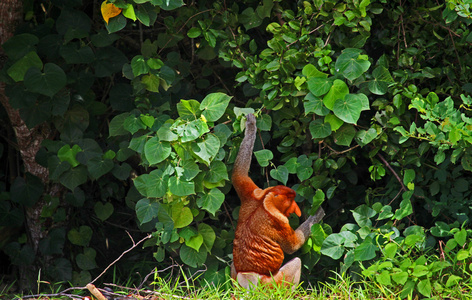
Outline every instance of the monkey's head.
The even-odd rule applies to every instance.
[[[301,215],[301,211],[295,200],[296,192],[292,189],[282,185],[279,185],[272,188],[269,192],[273,194],[274,196],[273,200],[273,204],[281,213],[287,217],[293,213],[300,217]]]

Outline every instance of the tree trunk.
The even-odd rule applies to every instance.
[[[42,180],[46,187],[48,187],[48,170],[40,165],[35,161],[35,157],[41,146],[42,141],[48,137],[46,133],[51,131],[45,129],[46,124],[40,125],[30,130],[20,116],[19,111],[11,107],[8,97],[5,94],[5,84],[0,82],[0,101],[8,115],[12,129],[15,134],[17,146],[23,162],[24,171],[33,174]],[[0,68],[2,68],[6,59],[4,52],[1,45],[15,34],[15,27],[23,20],[22,0],[0,0]],[[40,240],[47,234],[41,229],[40,217],[42,209],[45,203],[42,198],[32,207],[26,208],[25,213],[26,217],[25,224],[27,233],[29,238],[28,241],[37,254]],[[37,278],[37,267],[32,270],[32,266],[28,266],[20,269],[20,288],[23,290],[30,290],[35,286],[35,282]]]

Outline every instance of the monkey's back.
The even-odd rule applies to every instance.
[[[260,206],[253,213],[246,217],[243,222],[238,222],[233,247],[233,261],[237,272],[255,272],[260,274],[269,276],[276,273],[282,265],[284,258],[284,254],[280,245],[277,241],[277,230],[273,226],[270,216],[267,215],[263,208]]]

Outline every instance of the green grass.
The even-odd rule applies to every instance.
[[[239,287],[233,287],[229,281],[220,287],[209,285],[199,287],[186,277],[169,281],[162,278],[156,278],[150,288],[142,289],[138,292],[135,288],[115,285],[111,285],[114,294],[113,298],[126,295],[154,296],[158,299],[202,299],[206,300],[221,299],[242,299],[246,300],[257,299],[272,299],[276,300],[299,299],[351,299],[355,300],[392,299],[400,299],[401,286],[388,287],[380,285],[372,281],[353,281],[351,277],[336,275],[324,282],[320,282],[307,289],[300,287],[294,291],[286,287],[260,287],[250,290],[246,290]],[[465,278],[457,285],[447,289],[435,290],[430,299],[472,299],[472,286],[470,278]],[[0,299],[43,299],[80,299],[89,293],[85,291],[70,290],[66,292],[71,296],[62,296],[52,293],[45,294],[41,296],[25,295],[15,295],[9,294],[9,288],[5,287],[0,294]],[[48,289],[57,293],[65,290],[56,287]],[[410,299],[426,299],[422,296],[414,294]],[[82,296],[73,297],[78,294]],[[101,285],[96,287],[103,288]]]

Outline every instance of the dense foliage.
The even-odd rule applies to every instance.
[[[256,112],[259,131],[251,177],[261,186],[283,184],[294,188],[305,215],[314,213],[321,204],[328,213],[324,223],[313,226],[313,236],[297,255],[302,256],[304,281],[323,280],[331,269],[365,275],[387,286],[399,286],[403,297],[416,292],[428,297],[435,290],[458,283],[454,274],[433,280],[458,261],[470,260],[470,191],[472,163],[472,48],[471,16],[468,1],[450,0],[441,5],[434,1],[339,0],[289,1],[215,1],[109,0],[97,8],[88,0],[53,1],[25,6],[26,22],[17,28],[16,35],[2,46],[9,57],[1,73],[9,100],[29,127],[49,131],[35,160],[49,170],[49,184],[60,184],[61,192],[52,194],[40,179],[23,171],[19,162],[3,164],[0,207],[1,248],[13,265],[39,265],[49,280],[68,280],[77,286],[86,284],[131,244],[124,230],[136,238],[152,233],[143,250],[119,262],[118,275],[126,278],[136,271],[145,274],[154,267],[162,269],[176,261],[191,269],[206,267],[202,280],[219,284],[227,280],[239,202],[228,179],[244,127],[245,113]],[[26,221],[24,209],[41,201],[41,226],[46,234],[35,250],[23,229]],[[2,162],[13,161],[14,141],[2,139]],[[424,254],[439,253],[447,243],[448,258],[429,265]],[[13,136],[4,121],[1,135]]]

